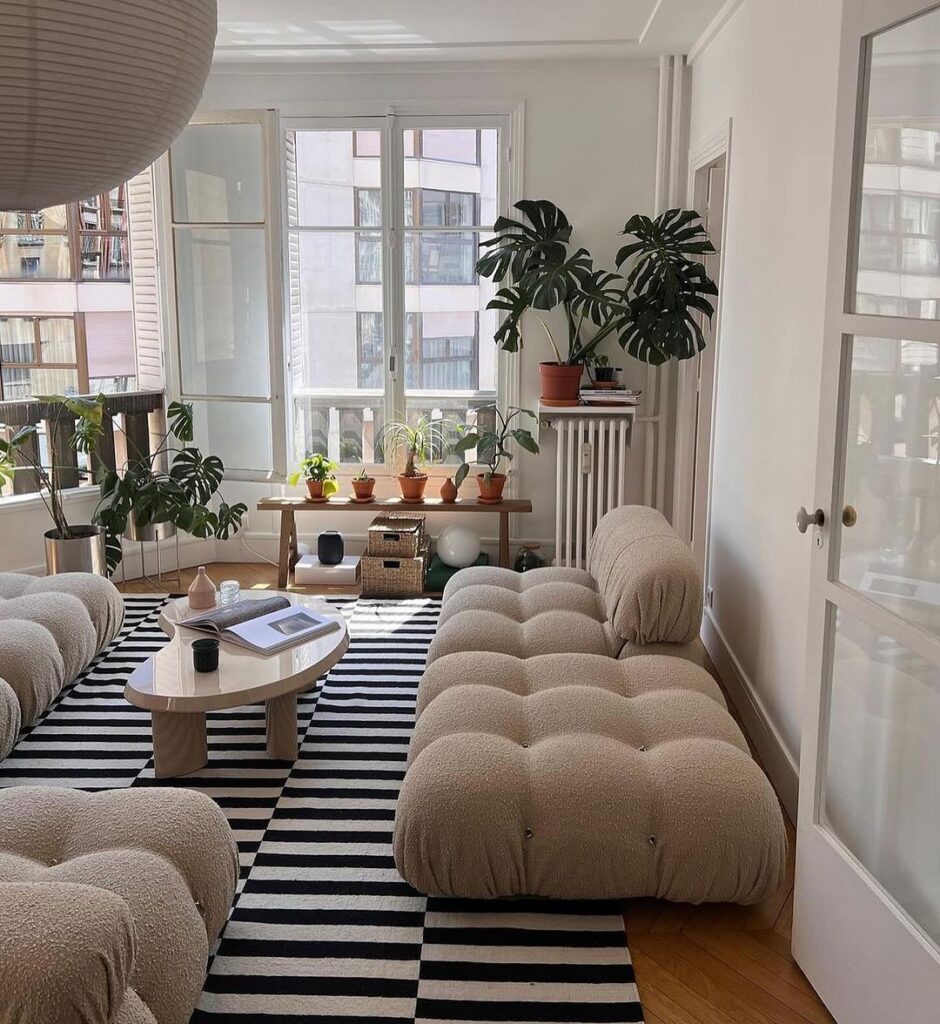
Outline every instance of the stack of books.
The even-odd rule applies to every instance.
[[[593,406],[637,406],[642,392],[638,390],[633,390],[620,385],[613,387],[598,388],[594,387],[584,387],[580,390],[579,397],[582,404]]]

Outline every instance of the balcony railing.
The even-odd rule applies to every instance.
[[[150,455],[165,433],[164,394],[155,390],[108,395],[105,406],[104,433],[92,460],[75,450],[71,443],[76,421],[59,407],[35,400],[0,403],[0,424],[7,440],[22,427],[28,425],[36,425],[39,431],[30,441],[32,457],[48,465],[49,455],[48,446],[53,433],[49,425],[51,420],[56,420],[55,440],[59,465],[63,468],[62,479],[65,488],[93,485],[99,467],[115,471],[128,461],[128,451],[134,458]],[[16,472],[12,485],[7,486],[4,495],[37,493],[39,487],[35,472],[24,469]]]

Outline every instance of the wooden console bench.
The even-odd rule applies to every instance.
[[[383,512],[402,511],[424,514],[433,513],[487,513],[499,515],[499,565],[510,567],[509,515],[513,513],[528,513],[532,511],[531,501],[524,499],[506,499],[496,505],[481,504],[471,499],[459,499],[448,504],[438,499],[430,498],[420,503],[407,503],[398,498],[377,499],[370,503],[357,503],[346,497],[332,497],[327,502],[315,503],[299,497],[270,497],[257,502],[257,510],[280,512],[280,533],[278,579],[278,588],[287,587],[291,571],[299,559],[297,547],[296,512],[336,513],[341,512],[363,512],[374,516]]]

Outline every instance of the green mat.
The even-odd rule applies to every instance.
[[[436,555],[432,560],[427,573],[425,588],[426,592],[437,593],[442,592],[448,580],[460,569],[445,564]],[[473,564],[476,566],[489,565],[489,556],[485,553],[481,553]]]

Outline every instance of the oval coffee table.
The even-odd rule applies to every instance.
[[[298,753],[297,728],[297,695],[314,687],[316,680],[336,664],[346,652],[349,642],[345,619],[321,599],[293,593],[242,590],[240,600],[260,599],[276,595],[339,622],[339,628],[314,640],[271,655],[259,654],[231,643],[221,642],[219,668],[213,673],[196,673],[193,667],[191,644],[207,634],[180,627],[179,622],[191,615],[186,597],[169,602],[160,613],[160,627],[172,638],[170,643],[133,672],[125,686],[124,697],[134,705],[152,712],[155,775],[162,778],[187,774],[206,766],[208,759],[206,712],[265,701],[267,753],[274,759],[295,760]]]

